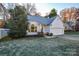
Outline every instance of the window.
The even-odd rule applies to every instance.
[[[37,25],[36,27],[33,23],[28,29],[29,32],[37,32]]]
[[[35,27],[35,32],[37,32],[37,27]]]
[[[31,32],[34,32],[34,27],[35,27],[33,23],[31,26]]]

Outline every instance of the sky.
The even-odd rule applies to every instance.
[[[42,16],[45,16],[47,12],[48,14],[50,12],[52,8],[55,8],[57,10],[57,14],[60,14],[60,12],[62,9],[74,7],[77,8],[79,8],[79,3],[35,3],[37,11],[41,13]]]
[[[35,3],[35,6],[37,10],[37,12],[41,13],[42,16],[44,16],[51,11],[51,9],[55,8],[57,11],[58,16],[59,15],[61,10],[67,8],[76,7],[74,8],[79,8],[79,3]],[[18,3],[21,4],[23,3]]]

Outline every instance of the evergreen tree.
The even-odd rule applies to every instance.
[[[53,8],[50,13],[49,16],[49,18],[56,16],[57,16],[57,12],[56,9]]]
[[[9,36],[14,37],[24,37],[26,35],[27,25],[27,20],[25,12],[25,8],[22,6],[17,6],[13,9],[10,9],[9,11],[11,15],[11,19],[9,20],[8,21],[7,25],[10,29]]]

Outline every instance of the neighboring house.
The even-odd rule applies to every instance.
[[[75,31],[76,21],[74,20],[70,20],[72,21],[68,21],[64,22],[65,31]]]
[[[66,23],[64,23],[65,31],[71,31],[72,30],[72,26],[71,28],[70,24]]]
[[[7,16],[6,9],[2,4],[1,2],[0,5],[0,39],[8,35],[8,33],[6,33],[10,30],[8,29],[6,29],[4,28],[6,20],[7,20]]]
[[[29,24],[28,25],[27,35],[38,35],[40,33],[45,34],[43,35],[47,34],[51,35],[49,34],[56,35],[63,35],[64,33],[64,28],[63,23],[59,16],[58,16],[51,18],[46,18],[39,16],[33,16],[29,15],[27,16]]]

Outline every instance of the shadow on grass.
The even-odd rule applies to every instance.
[[[24,39],[29,40],[33,40],[29,38],[40,38],[44,36],[33,35],[31,36],[19,37],[18,38],[7,36],[1,39],[0,38],[0,42],[5,41],[17,40],[21,40]]]
[[[5,37],[1,39],[0,38],[0,42],[4,41],[8,41],[12,40],[12,38],[8,36]]]

